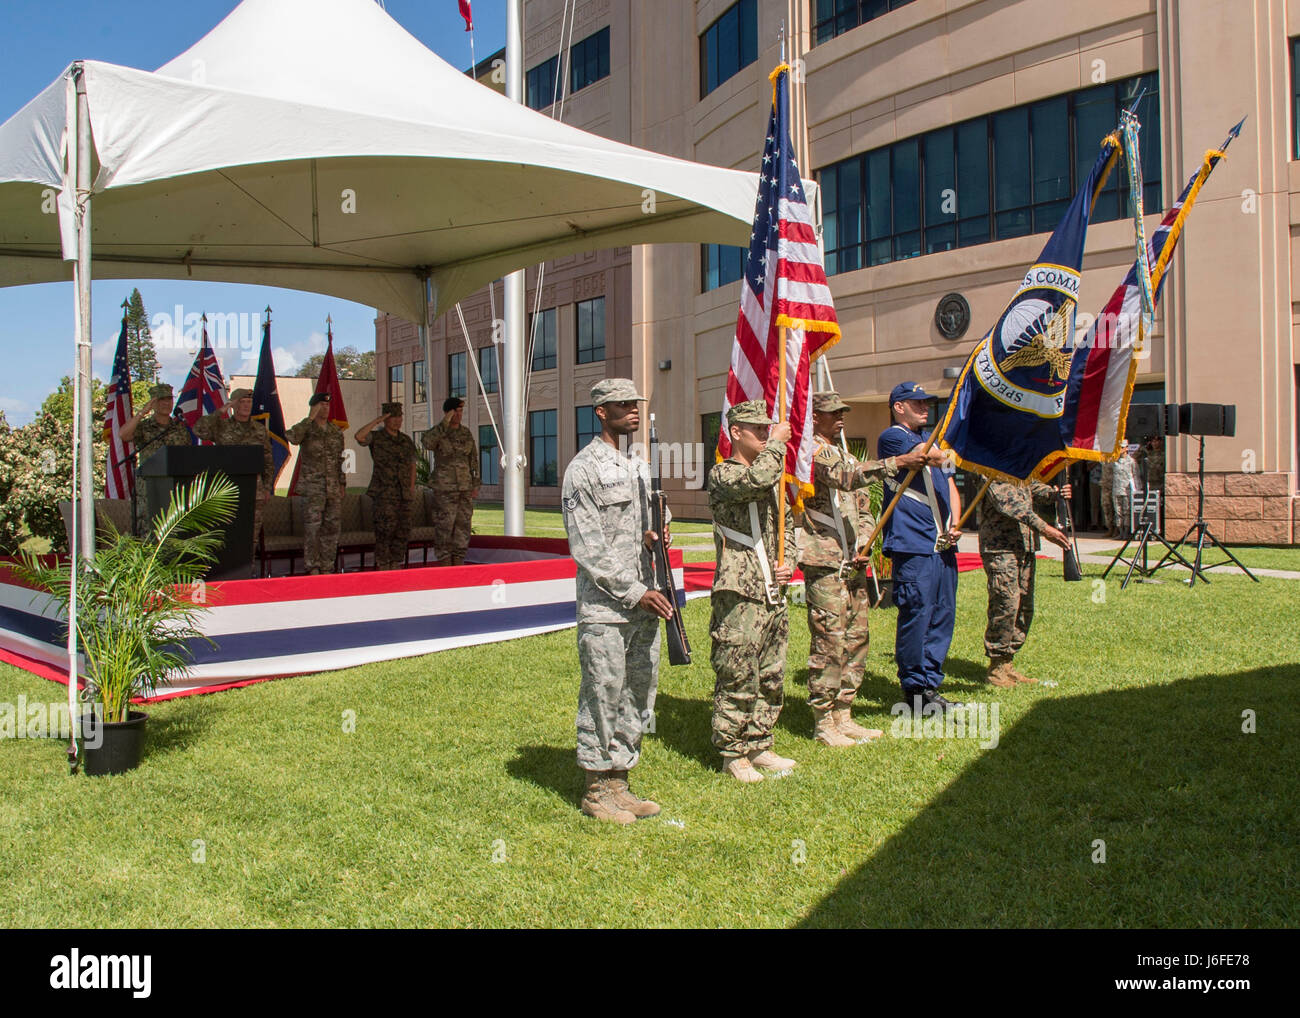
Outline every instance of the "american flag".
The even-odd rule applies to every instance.
[[[216,394],[224,396],[226,385],[214,351],[209,344],[205,325],[202,331],[202,343],[177,401],[174,416],[180,417],[191,430],[199,419],[217,408]],[[194,438],[194,444],[206,445],[211,443]]]
[[[106,398],[106,412],[104,424],[104,433],[109,446],[106,474],[106,497],[110,499],[126,499],[131,497],[134,489],[134,472],[126,442],[120,436],[121,429],[133,415],[133,411],[128,358],[128,320],[124,314]]]
[[[812,492],[811,467],[813,448],[812,408],[809,383],[811,362],[839,340],[840,333],[818,243],[788,127],[788,65],[782,64],[772,73],[773,99],[760,173],[755,215],[742,287],[739,313],[724,401],[718,460],[731,456],[731,445],[725,423],[729,407],[748,400],[763,398],[776,419],[781,350],[780,329],[785,326],[786,390],[782,398],[793,433],[786,455],[785,479],[796,507]]]

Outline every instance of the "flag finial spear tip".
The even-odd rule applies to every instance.
[[[121,307],[125,309],[129,307],[129,298],[123,300]]]

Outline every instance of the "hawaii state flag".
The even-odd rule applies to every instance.
[[[134,471],[127,445],[120,435],[121,428],[133,415],[128,356],[128,320],[124,314],[106,398],[106,412],[104,424],[104,433],[109,446],[106,470],[106,497],[110,499],[125,499],[131,497],[134,487]]]
[[[841,334],[788,128],[788,65],[782,63],[772,72],[773,100],[760,170],[755,214],[742,286],[739,312],[723,406],[717,456],[719,462],[732,454],[725,418],[730,407],[748,400],[764,398],[773,418],[788,418],[793,432],[786,454],[785,476],[793,504],[800,509],[804,496],[812,493],[811,466],[814,447],[809,379],[811,362],[839,340]],[[786,389],[778,394],[781,357],[786,361]],[[782,328],[785,332],[785,346],[781,345]]]
[[[215,411],[220,402],[225,403],[226,385],[215,352],[209,344],[204,317],[201,335],[201,345],[177,400],[173,416],[182,420],[191,430],[200,418]],[[196,445],[207,445],[212,444],[191,434],[192,440]]]
[[[1078,191],[1034,264],[1029,268],[1007,308],[966,361],[939,432],[940,447],[952,450],[957,465],[993,477],[1021,481],[1038,477],[1060,447],[1059,428],[1069,378],[1082,259],[1093,204],[1121,151],[1118,134],[1108,135],[1083,187]]]
[[[282,407],[279,399],[270,342],[270,310],[268,306],[263,327],[263,334],[256,379],[253,390],[251,419],[263,421],[270,437],[273,462],[272,487],[290,453]]]
[[[348,422],[332,348],[332,327],[327,324],[327,350],[324,357],[314,393],[327,393],[330,397],[330,408],[329,421],[340,429],[346,431]],[[295,466],[289,489],[289,496],[298,494],[297,490],[301,461],[300,457],[295,460]]]

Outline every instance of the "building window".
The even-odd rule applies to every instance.
[[[404,365],[397,365],[389,367],[389,391],[388,402],[403,402],[405,398],[404,373]]]
[[[427,394],[425,360],[413,362],[413,384],[414,390],[413,403],[422,404],[427,402]]]
[[[742,278],[747,252],[747,248],[710,244],[701,245],[701,270],[702,292],[706,292],[738,280]]]
[[[913,0],[816,0],[814,32],[816,44],[820,44],[893,10],[904,6]]]
[[[738,0],[721,15],[700,37],[700,94],[703,99],[721,84],[757,59],[757,0]]]
[[[551,308],[533,315],[533,324],[530,339],[532,346],[531,369],[535,371],[555,368],[557,364],[557,309]]]
[[[1153,73],[1002,111],[929,132],[828,166],[820,171],[827,273],[834,274],[899,260],[1054,229],[1096,160],[1102,138],[1116,128],[1120,112],[1146,89],[1140,110],[1145,212],[1162,211],[1158,77]],[[1103,222],[1131,215],[1128,179],[1121,166],[1113,170],[1093,209],[1092,222]]]
[[[490,346],[478,348],[477,352],[478,366],[484,393],[497,393],[499,386],[499,379],[496,352],[497,348],[495,344]]]
[[[496,485],[500,483],[499,469],[500,465],[500,459],[499,448],[493,427],[489,425],[480,425],[478,429],[478,437],[481,485]]]
[[[448,380],[449,384],[448,397],[465,398],[467,394],[466,363],[466,355],[463,351],[448,356]]]
[[[526,104],[534,110],[546,109],[557,100],[558,54],[527,71],[525,76]]]
[[[570,92],[575,93],[584,87],[608,76],[610,72],[610,28],[606,27],[573,45],[570,52]]]
[[[582,364],[605,360],[605,300],[603,296],[577,303],[577,363]]]
[[[529,418],[530,452],[529,458],[530,472],[530,485],[537,487],[556,487],[558,482],[557,410],[530,411]]]
[[[593,406],[578,406],[576,410],[576,448],[580,451],[594,438],[600,434],[602,430],[601,422]]]

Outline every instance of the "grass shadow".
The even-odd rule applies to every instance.
[[[655,732],[653,736],[679,755],[697,762],[705,769],[711,771],[717,770],[720,758],[712,744],[712,696],[705,699],[694,699],[666,694],[660,688],[655,701]]]
[[[1228,674],[1210,674],[1164,685],[1039,701],[901,830],[805,914],[804,927],[1197,927],[1294,926],[1300,918],[1298,883],[1291,855],[1298,823],[1293,780],[1300,763],[1300,736],[1286,691],[1300,681],[1300,664]],[[898,777],[909,781],[923,757],[934,755],[934,739],[907,740]]]
[[[527,782],[549,790],[566,803],[575,806],[580,804],[584,791],[584,778],[576,762],[575,749],[571,746],[562,748],[553,746],[533,745],[517,747],[515,757],[507,762],[506,771],[514,779]]]

